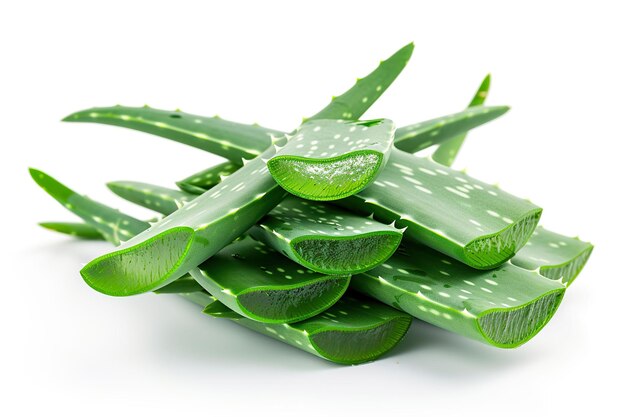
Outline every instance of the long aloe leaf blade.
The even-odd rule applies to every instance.
[[[206,293],[193,293],[184,297],[205,308],[205,312],[211,316],[229,319],[243,326],[327,360],[342,364],[356,364],[374,360],[385,354],[399,343],[410,327],[411,316],[370,299],[353,294],[345,295],[337,303],[321,314],[300,322],[282,325],[261,323],[232,314],[228,309]]]
[[[256,239],[262,241],[274,249],[307,268],[321,273],[342,275],[353,274],[370,269],[386,260],[397,249],[402,237],[402,231],[388,225],[321,203],[288,197],[248,231]],[[166,215],[176,210],[180,206],[188,203],[197,196],[188,193],[143,183],[127,182],[114,182],[107,185],[117,194],[130,201]]]
[[[395,146],[399,149],[412,153],[420,151],[434,145],[445,146],[451,141],[457,141],[460,135],[464,136],[468,131],[482,125],[503,115],[509,110],[509,106],[496,106],[492,107],[472,107],[461,112],[407,126],[400,128],[396,131],[395,142]]]
[[[318,120],[315,124],[305,123],[297,130],[292,138],[268,162],[268,167],[275,180],[290,193],[311,200],[334,200],[351,195],[368,186],[385,166],[393,143],[395,125],[388,119],[348,122],[340,120]]]
[[[69,122],[81,122],[98,123],[118,126],[140,131],[169,139],[213,153],[238,162],[243,158],[250,159],[259,155],[272,144],[271,138],[282,136],[281,132],[255,125],[248,125],[231,122],[217,117],[210,118],[186,113],[179,111],[168,111],[142,107],[113,106],[109,107],[93,108],[73,113],[62,120]]]
[[[569,237],[538,227],[533,234],[529,241],[511,260],[514,265],[531,270],[538,270],[541,275],[554,280],[560,280],[569,286],[583,269],[593,250],[593,245],[576,238]]]
[[[248,318],[265,323],[287,323],[300,321],[321,313],[335,303],[343,294],[347,288],[350,280],[350,276],[326,275],[306,270],[262,243],[247,237],[228,246],[196,268],[192,269],[190,273],[207,291],[232,310]]]
[[[201,171],[182,180],[176,182],[177,186],[184,191],[195,194],[201,194],[205,191],[213,187],[221,182],[222,178],[232,174],[239,169],[242,165],[231,162],[225,162]]]
[[[86,223],[72,222],[43,222],[38,225],[49,230],[68,235],[78,238],[90,240],[103,240],[104,236],[94,227]]]
[[[557,310],[565,291],[565,286],[557,281],[549,280],[535,272],[516,267],[509,262],[489,271],[478,271],[424,246],[410,245],[402,248],[383,265],[354,277],[351,286],[357,290],[430,323],[459,334],[502,348],[512,348],[527,342],[545,326]]]
[[[464,142],[467,135],[466,133],[460,133],[458,136],[442,143],[435,151],[432,157],[434,161],[446,166],[451,166],[456,158]],[[483,80],[477,91],[471,101],[468,107],[470,108],[483,105],[487,97],[489,91],[491,78],[489,73]]]
[[[416,242],[425,244],[472,267],[480,269],[490,269],[507,261],[526,243],[536,226],[541,214],[541,209],[529,202],[513,196],[497,188],[474,179],[465,174],[437,164],[425,158],[420,158],[394,149],[387,167],[372,185],[356,195],[339,201],[342,206],[365,213],[374,213],[375,217],[384,221],[396,221],[397,226],[408,227],[404,235]]]

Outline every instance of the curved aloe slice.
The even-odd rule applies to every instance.
[[[143,107],[136,107],[116,106],[112,107],[93,108],[73,113],[62,120],[69,122],[87,122],[113,125],[141,131],[166,138],[216,154],[235,161],[239,161],[243,158],[250,159],[259,155],[272,144],[272,136],[278,137],[283,136],[281,132],[255,125],[246,125],[232,122],[216,117],[211,118],[186,113],[179,111],[167,111]]]
[[[268,162],[268,167],[275,180],[290,193],[311,200],[334,200],[351,195],[368,186],[385,166],[392,146],[395,128],[394,123],[386,119],[352,122],[340,120],[317,120],[314,124],[306,123],[301,126],[283,148],[279,149],[276,154]]]
[[[493,107],[484,107],[470,108],[458,113],[453,114],[400,128],[396,131],[395,140],[395,145],[398,149],[413,153],[427,148],[434,145],[440,145],[440,148],[452,141],[456,141],[461,134],[465,138],[465,133],[474,128],[482,125],[503,115],[509,110],[509,106],[495,106]]]
[[[343,275],[357,273],[370,269],[386,260],[399,245],[403,232],[392,226],[359,216],[334,207],[293,197],[288,197],[258,223],[249,230],[252,236],[309,269],[322,273]],[[129,182],[114,182],[108,184],[109,188],[125,199],[164,214],[170,214],[182,205],[189,203],[196,196],[180,191],[143,183]]]
[[[537,273],[526,270],[507,263],[491,271],[478,271],[426,247],[414,245],[402,248],[383,265],[353,278],[352,287],[429,323],[474,339],[502,348],[516,347],[528,341],[544,327],[558,308],[566,287],[559,282],[546,279]]]
[[[105,238],[96,228],[86,223],[68,222],[43,222],[38,224],[47,229],[79,238],[93,240],[101,240]]]
[[[373,212],[377,218],[387,221],[397,220],[396,224],[402,227],[406,226],[405,236],[417,242],[422,243],[477,269],[490,269],[507,261],[527,242],[538,222],[542,210],[528,201],[517,198],[495,187],[476,180],[463,173],[442,166],[424,158],[420,158],[394,149],[387,167],[372,185],[358,194],[337,202],[343,206],[369,213]]]
[[[522,268],[532,270],[538,270],[541,275],[554,280],[560,280],[568,286],[573,282],[585,265],[593,250],[593,245],[576,238],[567,237],[547,230],[542,227],[538,227],[526,245],[511,259],[511,263]]]
[[[466,137],[466,132],[459,132],[459,135],[442,143],[433,154],[432,157],[434,161],[446,166],[451,166],[455,159]],[[483,80],[477,91],[471,101],[468,107],[470,108],[483,105],[487,97],[490,86],[490,75],[488,74]]]
[[[248,237],[226,247],[217,254],[190,272],[197,282],[221,302],[237,313],[254,320],[269,323],[285,323],[303,320],[322,312],[335,303],[343,295],[350,281],[349,276],[328,276],[304,269],[267,246]]]
[[[176,183],[179,188],[184,191],[195,194],[200,194],[218,184],[222,179],[238,170],[242,166],[231,162],[225,162],[199,172]]]
[[[327,360],[342,364],[356,364],[375,360],[396,346],[405,335],[411,323],[411,317],[402,312],[384,305],[373,300],[352,294],[343,296],[337,303],[321,314],[300,322],[282,325],[261,323],[241,317],[206,293],[183,294],[183,296],[201,306],[206,306],[205,312],[211,316],[227,318],[243,326]]]

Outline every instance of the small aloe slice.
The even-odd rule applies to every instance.
[[[290,193],[311,200],[334,200],[351,195],[368,186],[385,166],[393,143],[395,127],[392,121],[385,119],[353,122],[339,120],[318,120],[314,124],[308,123],[303,124],[289,141],[268,162],[268,167],[275,180]]]
[[[370,299],[353,294],[345,295],[335,304],[323,313],[303,321],[290,324],[269,324],[250,320],[238,315],[206,293],[182,294],[182,296],[205,308],[205,312],[211,316],[227,318],[245,327],[330,361],[341,364],[357,364],[374,360],[385,354],[399,343],[410,327],[411,316]]]
[[[175,183],[181,190],[195,194],[200,194],[218,184],[222,179],[238,170],[242,166],[231,162],[225,162],[204,170]]]
[[[477,269],[488,269],[496,267],[509,259],[527,242],[538,222],[542,210],[528,201],[520,199],[497,188],[474,179],[465,174],[395,149],[386,168],[372,185],[358,194],[337,202],[343,206],[366,213],[374,213],[375,217],[384,221],[395,221],[398,226],[407,228],[404,235],[418,243],[422,243]]]
[[[93,240],[101,240],[105,238],[96,228],[86,223],[70,222],[43,222],[38,225],[47,229],[79,238]]]
[[[325,275],[306,270],[265,245],[248,237],[229,245],[198,267],[191,270],[191,275],[210,293],[232,310],[248,318],[266,323],[286,323],[304,320],[322,312],[335,303],[343,294],[347,288],[350,280],[349,276]]]
[[[133,129],[159,136],[214,153],[235,161],[239,161],[243,158],[250,159],[259,155],[272,144],[271,138],[282,136],[281,132],[255,125],[246,125],[232,122],[216,117],[211,118],[186,113],[179,111],[168,111],[155,109],[148,107],[135,107],[116,106],[112,107],[93,108],[73,113],[62,120],[68,122],[85,122],[107,124]]]
[[[515,265],[530,270],[538,270],[541,275],[554,280],[559,280],[569,286],[582,270],[593,250],[593,245],[578,238],[567,237],[547,230],[542,227],[538,227],[533,234],[529,241],[510,261]]]
[[[546,279],[537,273],[520,268],[508,263],[489,271],[478,271],[424,246],[413,245],[402,248],[383,265],[353,278],[351,286],[357,290],[437,326],[501,348],[513,348],[526,342],[539,332],[553,316],[563,298],[565,287],[560,282]]]
[[[288,197],[258,223],[248,231],[256,239],[262,241],[277,251],[309,269],[322,273],[343,275],[357,273],[370,269],[386,260],[397,249],[402,237],[402,231],[374,220],[365,218],[325,204],[304,200],[294,197]],[[109,188],[125,199],[164,214],[170,214],[182,205],[187,204],[197,196],[180,191],[143,183],[129,182],[109,182]]]
[[[434,153],[432,157],[434,161],[446,166],[451,166],[453,163],[466,137],[466,132],[459,132],[458,136],[457,136],[442,143]],[[483,80],[468,107],[471,112],[471,107],[482,106],[486,99],[489,91],[491,78],[489,73]]]

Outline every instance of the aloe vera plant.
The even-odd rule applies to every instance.
[[[40,226],[50,230],[69,235],[79,238],[97,240],[103,239],[104,237],[96,228],[86,223],[72,222],[40,222]]]
[[[547,279],[536,272],[526,270],[507,263],[489,271],[478,271],[427,247],[411,245],[402,248],[383,265],[354,277],[352,283],[353,288],[434,325],[501,348],[513,348],[528,341],[544,327],[557,310],[565,291],[565,286],[557,281]]]
[[[212,316],[225,318],[270,337],[330,361],[342,364],[357,364],[374,360],[383,355],[399,343],[406,333],[411,323],[411,316],[367,298],[352,294],[344,297],[322,314],[296,323],[279,325],[262,323],[241,317],[206,293],[195,293],[183,295],[200,306],[206,306],[204,312]]]

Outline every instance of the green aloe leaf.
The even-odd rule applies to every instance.
[[[160,294],[177,294],[184,293],[201,292],[205,289],[190,275],[185,275],[175,281],[174,281],[169,284],[154,291],[155,293]]]
[[[373,212],[376,218],[385,221],[395,221],[398,226],[407,228],[405,236],[418,243],[422,243],[477,269],[488,269],[496,267],[509,259],[527,242],[538,222],[542,210],[528,201],[520,199],[497,188],[474,179],[465,174],[395,149],[386,168],[372,185],[358,194],[337,202],[342,206],[368,214]]]
[[[96,228],[86,223],[70,222],[43,222],[38,224],[47,229],[79,238],[93,240],[101,240],[105,238]]]
[[[578,238],[567,237],[547,230],[542,227],[538,227],[528,242],[510,261],[515,265],[530,270],[538,270],[541,275],[554,280],[559,280],[569,286],[583,269],[593,250],[593,245]]]
[[[451,166],[456,158],[456,157],[462,146],[466,137],[466,132],[459,132],[457,136],[442,143],[434,153],[432,157],[434,161],[446,166]],[[470,108],[478,106],[482,106],[486,99],[489,91],[491,78],[489,73],[483,80],[477,91],[471,101],[468,107]]]
[[[279,149],[276,154],[268,162],[268,167],[275,180],[290,193],[311,200],[334,200],[352,195],[366,187],[374,180],[386,164],[393,142],[395,127],[392,121],[385,119],[351,122],[339,120],[318,120],[314,123],[305,123],[297,130],[284,147]]]
[[[439,145],[439,149],[445,145],[452,141],[457,141],[459,135],[465,136],[466,132],[476,127],[480,126],[505,114],[510,108],[507,106],[495,106],[493,107],[472,107],[461,112],[445,116],[400,128],[396,131],[395,138],[395,145],[398,149],[412,153],[420,151],[434,145]]]
[[[227,161],[199,172],[177,182],[176,183],[179,188],[184,191],[195,194],[200,194],[218,184],[225,177],[233,173],[239,169],[241,165],[230,162]]]
[[[357,273],[370,269],[386,260],[397,249],[402,237],[402,231],[388,225],[321,203],[288,197],[248,231],[254,238],[263,242],[306,268],[322,273],[343,275]],[[176,210],[180,206],[188,203],[197,196],[184,192],[148,184],[125,181],[107,184],[114,192],[127,200],[167,215]]]
[[[453,332],[502,348],[512,348],[527,342],[545,326],[557,310],[565,291],[565,286],[559,282],[547,279],[537,273],[506,263],[491,271],[478,271],[424,246],[411,245],[400,249],[385,264],[365,273],[353,277],[351,287],[389,305],[404,311],[420,319]]]
[[[168,111],[155,109],[147,107],[135,107],[115,106],[112,107],[93,108],[73,113],[62,120],[69,122],[81,122],[98,123],[118,126],[137,130],[169,139],[213,153],[238,162],[243,158],[250,159],[259,155],[272,144],[272,137],[278,137],[283,136],[281,132],[255,125],[248,125],[231,122],[217,117],[210,118],[186,113],[179,111]]]
[[[195,293],[183,296],[201,306],[206,306],[204,311],[211,316],[226,318],[253,330],[335,363],[346,364],[356,364],[375,360],[396,346],[405,335],[411,323],[411,317],[404,313],[367,298],[353,294],[344,296],[335,304],[323,313],[303,321],[290,324],[270,324],[253,321],[237,315],[206,293]]]
[[[284,198],[284,190],[278,186],[269,173],[266,163],[276,152],[273,146],[227,178],[209,192],[203,194],[191,203],[156,223],[149,229],[124,243],[115,251],[94,259],[81,270],[81,274],[87,283],[98,291],[111,295],[131,295],[155,290],[168,284],[216,253],[243,233],[278,204]],[[380,81],[379,76],[383,72],[392,81],[406,64],[398,66],[384,63],[360,82],[358,90]],[[352,114],[357,120],[372,103],[355,102]],[[349,103],[356,86],[340,97],[342,103]],[[285,137],[274,142],[280,147],[286,143]],[[332,102],[328,108],[336,108]]]
[[[266,323],[286,323],[300,321],[320,313],[336,303],[346,290],[350,280],[350,276],[325,275],[305,269],[263,244],[247,237],[226,247],[198,267],[191,270],[191,275],[210,293],[232,310],[248,318]]]

